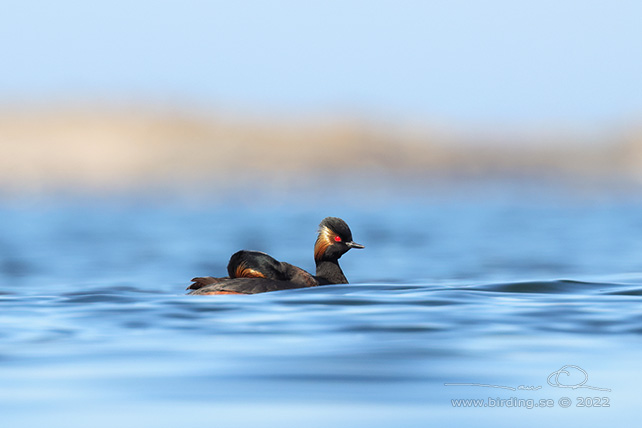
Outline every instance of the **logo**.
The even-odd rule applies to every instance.
[[[611,389],[587,385],[589,377],[587,372],[579,366],[573,365],[566,365],[548,375],[546,383],[552,387],[561,388],[570,388],[574,390],[582,388],[600,391],[611,392]],[[527,391],[534,391],[542,389],[542,385],[534,386],[521,384],[517,386],[500,385],[492,384],[470,383],[444,383],[445,386],[468,386],[503,389],[514,391],[520,390]]]

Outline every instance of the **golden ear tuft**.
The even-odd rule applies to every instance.
[[[259,271],[247,267],[245,262],[241,262],[237,267],[235,271],[235,278],[265,278],[265,275]]]
[[[315,260],[321,260],[326,251],[329,246],[333,245],[335,236],[337,236],[333,231],[326,226],[322,226],[319,231],[318,237],[315,243],[314,254]]]

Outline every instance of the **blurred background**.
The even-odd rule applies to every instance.
[[[0,416],[4,426],[93,427],[257,426],[372,427],[445,425],[503,427],[571,424],[631,426],[640,417],[634,373],[640,373],[642,218],[642,2],[632,0],[444,1],[229,1],[167,0],[53,1],[3,1],[0,8]],[[343,217],[364,249],[347,253],[340,261],[350,284],[243,296],[184,296],[191,277],[224,274],[230,254],[242,248],[260,250],[312,272],[315,229],[325,216]],[[493,391],[491,396],[558,399],[588,392],[549,387],[545,375],[571,363],[589,372],[591,385],[612,389],[613,409],[454,409],[450,399],[486,397],[486,389],[446,389],[445,382],[543,386],[542,391]]]
[[[71,195],[150,195],[257,199],[258,195],[280,196],[343,192],[381,202],[414,184],[434,188],[465,182],[526,180],[532,183],[563,183],[589,190],[638,185],[642,179],[642,36],[639,24],[642,8],[638,1],[621,1],[614,5],[597,1],[468,2],[458,1],[347,1],[302,2],[136,1],[84,2],[65,0],[53,3],[39,1],[5,2],[0,17],[0,151],[0,191],[5,200]]]

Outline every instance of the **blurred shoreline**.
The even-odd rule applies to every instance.
[[[361,177],[356,184],[367,188],[373,177],[394,180],[436,180],[442,182],[490,179],[517,179],[542,180],[560,178],[590,186],[616,181],[635,185],[642,184],[642,128],[631,126],[606,135],[596,135],[550,131],[528,132],[449,132],[424,126],[364,119],[326,116],[289,118],[233,115],[203,110],[88,105],[38,108],[3,106],[0,110],[0,191],[4,194],[44,194],[57,191],[92,193],[112,193],[170,189],[174,192],[197,192],[204,189],[227,190],[240,186],[290,188],[339,180],[343,176]]]

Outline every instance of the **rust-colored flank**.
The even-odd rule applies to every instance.
[[[202,294],[213,295],[230,295],[235,294],[233,295],[241,294],[245,294],[243,293],[232,291],[213,291],[211,292],[202,293]]]

